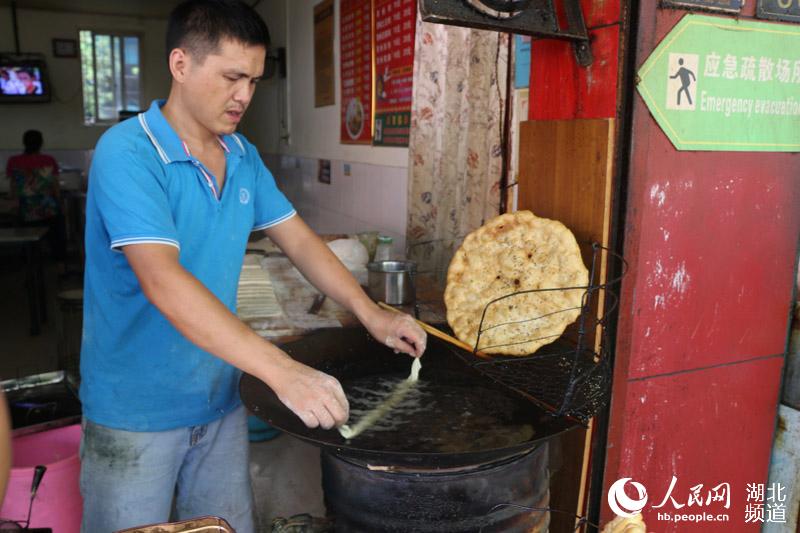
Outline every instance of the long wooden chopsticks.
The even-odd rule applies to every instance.
[[[418,319],[414,319],[426,332],[434,336],[452,344],[468,352],[473,353],[474,348],[466,343]],[[378,304],[381,308],[398,313],[402,313],[403,312],[383,302],[378,302]],[[474,354],[480,357],[488,359],[490,356],[482,352],[478,351]]]

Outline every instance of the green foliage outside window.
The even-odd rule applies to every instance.
[[[140,41],[139,36],[107,34],[84,30],[80,32],[84,121],[87,125],[117,121],[119,112],[123,110],[140,110]]]

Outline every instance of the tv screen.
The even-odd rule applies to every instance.
[[[14,103],[31,102],[46,102],[50,100],[50,92],[45,61],[37,60],[22,60],[18,61],[6,60],[0,62],[0,102]]]

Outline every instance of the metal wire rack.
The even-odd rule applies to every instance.
[[[612,315],[618,304],[618,298],[613,289],[620,283],[626,272],[627,264],[621,256],[598,244],[593,242],[588,285],[577,287],[545,288],[517,291],[492,300],[484,307],[473,352],[459,351],[459,356],[486,376],[514,390],[540,405],[555,416],[568,416],[585,424],[607,404],[610,394],[611,375],[610,352],[607,330]],[[481,342],[487,331],[501,327],[540,320],[554,314],[572,311],[576,308],[566,308],[512,322],[488,324],[487,312],[491,307],[525,295],[555,291],[576,291],[583,291],[578,319],[551,343],[544,345],[533,354],[526,356],[508,356],[480,357],[477,352],[489,352],[500,345],[491,346]],[[526,338],[502,345],[520,345],[543,338]],[[600,278],[607,272],[619,272],[616,277],[604,281]]]
[[[627,264],[621,256],[598,244],[593,242],[588,286],[582,287],[548,288],[519,291],[496,298],[485,305],[470,364],[482,373],[540,404],[555,416],[568,416],[585,423],[607,404],[611,388],[611,371],[609,341],[607,333],[609,322],[619,302],[614,289],[620,283],[627,270]],[[489,307],[525,294],[570,290],[583,290],[579,318],[556,341],[542,347],[534,354],[522,357],[496,357],[489,359],[480,358],[475,354],[479,349],[489,351],[492,346],[482,346],[481,337],[489,330],[506,324],[487,324],[486,318]],[[608,271],[618,273],[614,278],[606,280],[600,279]],[[528,317],[520,322],[533,322],[547,315]],[[536,339],[522,339],[509,344],[524,344]],[[555,313],[566,312],[571,309],[559,309]]]

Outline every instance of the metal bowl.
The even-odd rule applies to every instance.
[[[368,263],[368,290],[370,297],[377,301],[382,301],[391,305],[403,305],[415,303],[415,287],[416,263],[409,261],[378,261]]]

